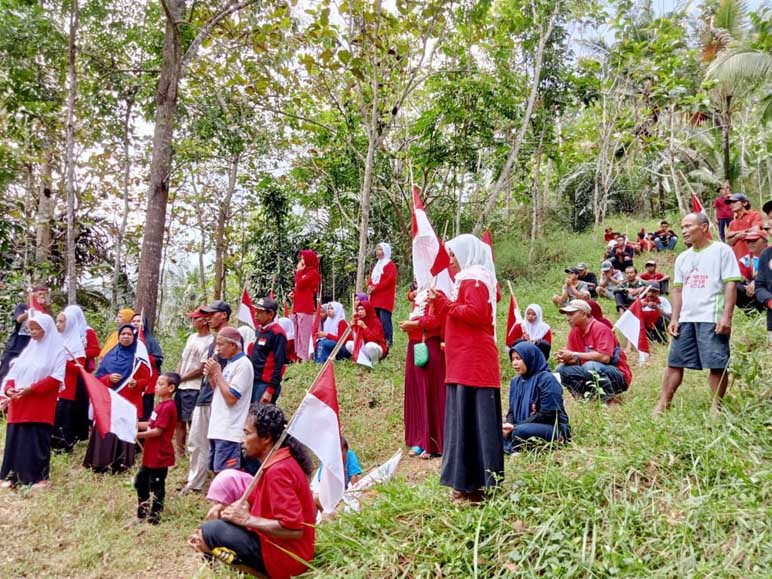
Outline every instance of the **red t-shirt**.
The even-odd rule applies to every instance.
[[[302,574],[307,570],[307,566],[293,558],[287,551],[304,561],[312,561],[315,549],[315,531],[316,509],[307,477],[297,462],[291,455],[287,447],[278,450],[263,466],[262,474],[249,498],[251,515],[279,521],[284,528],[303,531],[302,537],[295,539],[281,539],[267,536],[259,531],[254,531],[259,535],[264,563],[269,576],[273,579],[283,579]]]
[[[368,285],[374,285],[370,294],[369,299],[373,307],[383,309],[392,312],[394,308],[397,279],[397,269],[393,261],[389,261],[384,267],[380,280],[377,284],[373,284],[372,279],[368,278]]]
[[[77,385],[77,381],[79,377],[79,368],[78,364],[85,365],[86,358],[81,357],[76,360],[78,361],[67,360],[64,384],[64,388],[60,391],[58,396],[60,399],[73,401],[76,397]]]
[[[761,213],[754,211],[746,211],[740,219],[736,218],[727,226],[730,232],[747,230],[755,226],[761,229],[764,225],[764,218]],[[744,238],[736,241],[732,248],[738,260],[750,252],[750,251]]]
[[[320,275],[317,269],[306,268],[295,273],[295,281],[293,303],[293,313],[304,313],[313,314],[315,311],[315,296],[318,291],[320,280]]]
[[[440,293],[434,303],[439,316],[445,320],[445,333],[446,383],[477,387],[500,388],[501,380],[499,370],[498,352],[495,341],[491,307],[487,288],[484,283],[473,280],[463,280],[459,288],[457,300],[453,302]]]
[[[730,205],[725,202],[729,195],[721,195],[714,200],[713,206],[716,211],[716,219],[733,219],[733,213]]]
[[[143,440],[144,445],[142,461],[142,465],[149,468],[161,468],[175,466],[175,455],[172,441],[177,423],[177,412],[175,403],[173,399],[169,399],[158,404],[154,409],[148,423],[148,429],[161,428],[163,432],[159,437],[147,438]]]
[[[571,351],[580,352],[585,352],[592,351],[608,355],[613,356],[615,348],[619,344],[612,330],[597,320],[591,319],[583,336],[579,327],[572,327],[569,333],[567,341],[567,349]],[[623,375],[626,383],[629,387],[632,381],[632,373],[627,363],[626,356],[622,349],[617,367]]]
[[[51,375],[29,386],[30,392],[19,398],[9,402],[7,417],[7,423],[39,423],[54,424],[57,397],[60,381]],[[5,386],[5,392],[14,386],[14,380],[9,380]]]
[[[661,272],[655,272],[654,274],[650,274],[646,272],[639,275],[641,280],[648,281],[657,281],[662,280],[665,276],[665,274]]]

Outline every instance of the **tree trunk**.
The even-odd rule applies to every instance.
[[[116,240],[113,279],[112,304],[114,309],[119,307],[120,296],[119,282],[122,271],[122,255],[123,245],[129,212],[131,159],[130,155],[131,127],[131,114],[134,103],[134,90],[131,90],[125,101],[126,108],[122,128],[122,140],[124,163],[124,171],[122,187],[123,199],[123,212]]]
[[[538,232],[538,222],[541,182],[541,164],[543,136],[544,132],[542,130],[542,142],[540,142],[539,147],[535,153],[532,206],[531,221],[531,229],[529,253],[529,264],[532,261],[535,249],[535,245]]]
[[[731,172],[731,155],[730,144],[731,122],[731,106],[732,96],[728,94],[725,98],[725,109],[722,120],[722,137],[724,180],[731,182],[730,178]]]
[[[223,200],[218,206],[218,212],[215,239],[215,276],[214,299],[217,300],[223,299],[225,274],[226,275],[224,263],[226,247],[225,231],[230,212],[230,208],[237,180],[240,155],[236,154],[231,159],[229,165],[228,184],[226,194]]]
[[[182,56],[180,35],[176,27],[174,18],[181,17],[184,7],[184,0],[170,0],[167,4],[170,8],[171,14],[167,15],[162,54],[163,58],[156,98],[155,123],[150,171],[145,225],[138,276],[136,303],[136,311],[144,311],[148,324],[152,328],[155,322],[167,208],[172,154],[172,141],[177,104],[179,73]]]
[[[78,84],[76,65],[76,44],[79,15],[78,0],[73,0],[70,11],[70,24],[68,48],[68,94],[66,120],[66,142],[65,149],[67,209],[66,214],[66,280],[68,304],[76,304],[77,275],[76,277],[75,226],[74,142],[75,138],[74,123],[76,99]]]
[[[55,203],[53,192],[51,161],[51,154],[50,149],[46,149],[43,154],[43,157],[40,168],[40,179],[41,179],[36,218],[36,232],[35,263],[39,266],[49,261],[52,243],[51,225]]]
[[[357,262],[356,285],[355,283],[356,292],[362,292],[364,287],[365,269],[368,246],[368,240],[369,218],[371,195],[372,182],[375,159],[375,152],[378,138],[375,133],[377,125],[377,118],[374,123],[370,126],[368,133],[368,150],[365,165],[365,171],[364,178],[360,195],[360,203],[359,248]]]

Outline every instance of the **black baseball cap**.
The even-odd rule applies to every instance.
[[[743,202],[749,202],[749,201],[748,197],[744,194],[740,193],[736,193],[729,196],[725,201],[726,204],[731,204],[731,203],[740,201]]]
[[[772,210],[772,200],[765,202],[762,208],[763,212],[769,214]]]
[[[565,273],[569,273],[578,274],[582,271],[574,267],[569,268],[565,269]]]
[[[273,312],[278,312],[278,303],[274,300],[270,298],[266,297],[265,298],[261,298],[255,302],[254,306],[256,309]]]
[[[204,313],[210,314],[217,312],[223,312],[230,316],[232,312],[231,307],[226,302],[221,300],[217,300],[205,306],[203,306],[199,309]]]

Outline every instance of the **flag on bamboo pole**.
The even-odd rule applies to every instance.
[[[246,287],[244,287],[237,313],[237,317],[238,321],[242,322],[254,330],[256,329],[257,325],[255,317],[255,308],[251,297],[248,292]]]
[[[428,218],[420,196],[420,190],[417,186],[413,186],[413,204],[411,218],[412,244],[412,258],[414,277],[419,289],[427,289],[432,287],[441,291],[449,297],[452,291],[453,283],[448,268],[450,261],[449,256],[442,242],[437,236]]]
[[[103,438],[109,433],[115,434],[120,440],[130,443],[135,442],[137,431],[137,408],[115,390],[106,386],[96,377],[81,367],[79,371],[86,388],[92,406],[95,426]]]
[[[514,342],[514,333],[515,327],[523,321],[521,311],[518,305],[518,303],[513,291],[510,295],[510,299],[506,330],[506,337],[505,341],[508,347],[512,346]]]
[[[622,333],[639,352],[639,364],[643,365],[650,355],[649,343],[646,333],[641,296],[639,296],[622,315],[616,323],[614,327]]]

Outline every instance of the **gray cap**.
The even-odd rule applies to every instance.
[[[607,260],[602,262],[601,267],[601,271],[608,271],[614,268],[610,261]]]
[[[571,313],[579,311],[582,311],[588,314],[591,314],[591,307],[587,302],[583,300],[576,299],[570,301],[567,305],[562,307],[559,309],[560,313]]]

